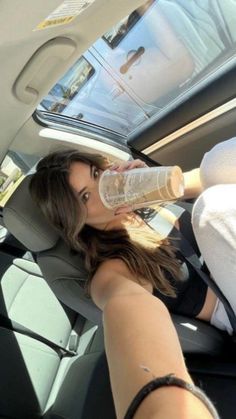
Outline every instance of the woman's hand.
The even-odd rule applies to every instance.
[[[113,163],[113,164],[110,168],[109,166],[109,170],[113,170],[118,172],[122,172],[128,170],[130,170],[136,168],[144,168],[148,167],[146,163],[139,159],[134,159],[136,160],[121,162]]]

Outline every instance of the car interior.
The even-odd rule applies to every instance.
[[[2,0],[0,17],[1,37],[0,45],[1,67],[0,85],[2,94],[0,118],[1,122],[0,223],[0,368],[0,419],[111,419],[116,417],[105,353],[101,312],[84,292],[84,286],[87,276],[82,255],[73,252],[47,221],[31,198],[29,191],[29,183],[38,161],[50,152],[70,148],[106,155],[111,161],[123,161],[140,158],[150,165],[180,166],[184,172],[198,167],[205,153],[215,145],[236,135],[236,4],[234,0],[128,0],[111,1],[99,0],[42,0],[38,3],[27,0]],[[236,415],[235,395],[236,381],[235,339],[204,321],[172,314],[188,369],[196,384],[202,388],[214,403],[222,419],[234,419]],[[193,199],[182,203],[191,211]]]

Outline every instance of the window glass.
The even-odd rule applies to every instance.
[[[142,15],[143,13],[142,11],[136,10],[127,16],[123,19],[115,26],[110,30],[104,34],[103,38],[108,44],[111,48],[114,48],[119,45],[119,44],[138,21]],[[151,3],[149,5],[153,4],[153,0],[149,2],[147,3]]]
[[[50,112],[61,113],[68,105],[79,92],[86,83],[87,83],[94,73],[94,69],[90,63],[82,56],[75,64],[66,74],[52,89],[49,93],[47,97],[45,97],[41,103],[41,105],[45,110],[49,110]]]
[[[34,156],[29,156],[25,154],[22,154],[11,151],[9,151],[2,162],[0,168],[0,206],[3,207],[12,194],[24,178],[26,173],[35,165],[38,160],[38,158]]]
[[[40,104],[38,110],[71,117],[80,124],[86,123],[86,129],[89,129],[89,124],[117,132],[125,138],[153,116],[160,117],[197,92],[205,85],[233,66],[236,60],[236,0],[150,0],[119,22],[89,48],[77,62],[53,88]]]

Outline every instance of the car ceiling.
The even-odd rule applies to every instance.
[[[25,0],[2,0],[0,18],[1,35],[0,48],[1,72],[0,84],[1,96],[0,120],[1,128],[1,140],[0,157],[3,158],[9,148],[26,150],[30,153],[40,155],[47,151],[49,146],[41,145],[37,130],[31,116],[37,105],[61,76],[92,43],[119,20],[143,3],[143,0],[108,0],[96,0],[70,23],[65,25],[51,27],[43,30],[35,30],[38,24],[63,3],[63,0],[43,0],[39,1]],[[50,49],[47,57],[39,61],[42,70],[35,73],[34,62],[38,50],[51,40],[58,42],[56,46],[56,61],[52,63]],[[32,78],[37,88],[38,93],[25,101],[24,93],[27,97],[27,85],[31,84]],[[69,46],[63,46],[69,39]]]
[[[85,135],[77,131],[66,132],[66,128],[48,129],[38,123],[32,115],[38,104],[56,82],[97,38],[101,36],[118,21],[142,4],[144,0],[96,0],[69,24],[51,27],[43,30],[35,30],[38,24],[42,21],[66,0],[42,0],[38,2],[30,0],[2,0],[0,17],[1,33],[0,49],[1,71],[0,83],[1,95],[0,113],[1,133],[0,159],[3,159],[8,149],[37,156],[42,156],[53,150],[75,144],[82,150],[91,151],[97,150],[115,158],[128,159],[130,155],[124,146],[119,148],[107,144],[108,140],[101,136]],[[153,143],[157,145],[155,152],[151,151],[147,154],[162,164],[179,164],[183,169],[187,170],[198,165],[204,153],[212,147],[215,143],[236,135],[235,115],[236,107],[230,111],[213,120],[208,121],[189,131],[183,130],[172,142],[167,142],[168,136],[197,118],[236,97],[236,73],[234,67],[230,72],[219,79],[159,121],[151,121],[151,124],[130,138],[130,145],[139,151],[148,149]],[[33,86],[37,93],[33,92],[27,86]]]

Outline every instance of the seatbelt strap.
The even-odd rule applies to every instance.
[[[202,265],[195,251],[189,242],[184,236],[177,228],[173,226],[170,234],[168,235],[178,240],[173,241],[175,246],[180,252],[184,258],[193,268],[205,283],[211,288],[218,298],[223,304],[226,311],[233,330],[234,335],[236,335],[236,316],[229,302],[218,286],[212,278],[205,273],[202,269]],[[155,220],[147,221],[149,220],[144,220],[153,230],[154,226],[158,229],[158,225],[155,226]]]
[[[1,313],[0,314],[0,327],[14,331],[32,338],[43,343],[47,345],[58,352],[58,351],[64,355],[65,354],[69,356],[73,356],[77,355],[76,351],[74,351],[67,349],[48,339],[38,334],[30,329],[11,319]]]

